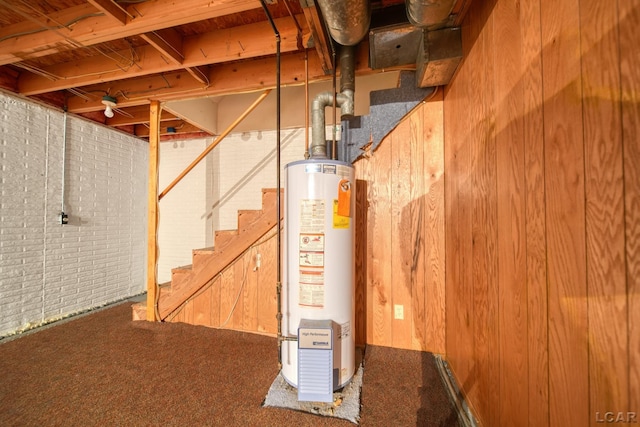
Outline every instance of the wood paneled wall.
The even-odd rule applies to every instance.
[[[607,412],[615,414],[637,413],[636,422],[640,420],[640,76],[640,0],[521,0],[474,1],[463,23],[464,61],[444,95],[446,235],[446,354],[457,380],[484,426],[572,426],[601,425]]]
[[[205,287],[181,306],[174,315],[169,317],[170,321],[272,335],[277,333],[276,314],[277,310],[276,295],[276,242],[275,229],[268,233],[213,280],[211,284]],[[256,267],[256,255],[261,255],[260,267]]]
[[[362,304],[362,317],[356,309],[358,322],[366,343],[398,348],[422,350],[443,354],[445,349],[444,166],[442,117],[443,113],[443,94],[440,90],[429,100],[420,104],[384,139],[375,151],[355,162],[359,193],[358,211],[361,216],[358,223],[367,225],[357,228],[357,304]],[[396,318],[396,308],[402,306],[403,319]]]

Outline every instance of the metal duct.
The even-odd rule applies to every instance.
[[[320,8],[332,38],[341,45],[348,46],[353,46],[360,42],[368,32],[371,18],[371,8],[368,0],[316,0]]]
[[[336,106],[341,109],[341,120],[347,120],[353,117],[354,113],[355,68],[355,60],[354,47],[350,46],[342,46],[340,54],[341,84],[340,82],[341,92],[336,95]],[[310,149],[310,154],[312,158],[327,158],[325,130],[325,107],[333,106],[334,98],[332,92],[322,92],[315,97],[312,103],[311,113],[312,129],[312,139]]]
[[[455,3],[455,0],[405,0],[406,9],[409,20],[413,25],[421,27],[436,28],[445,26],[446,23]]]

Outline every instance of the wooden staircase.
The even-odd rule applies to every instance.
[[[268,234],[277,225],[277,189],[262,189],[262,210],[243,210],[238,212],[238,228],[234,230],[215,231],[215,247],[193,250],[192,258],[193,264],[172,269],[172,278],[170,283],[160,285],[159,289],[158,310],[161,321],[166,319],[207,286],[216,286],[215,278],[220,275],[226,268],[241,258],[246,251],[253,245]],[[133,320],[146,320],[146,301],[132,305]],[[281,197],[281,206],[283,206],[283,197]]]

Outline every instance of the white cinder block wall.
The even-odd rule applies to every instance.
[[[0,92],[0,255],[0,337],[29,327],[141,293],[145,290],[148,147],[146,142],[72,116],[68,116],[66,149],[63,155],[63,113],[4,93]],[[65,210],[69,217],[69,224],[62,226],[59,222],[63,193]]]
[[[170,281],[172,268],[192,263],[192,249],[214,246],[214,230],[237,229],[237,211],[247,209],[262,209],[262,188],[276,188],[276,131],[252,131],[229,135],[182,181],[160,201],[158,282],[162,283]],[[204,140],[172,141],[162,143],[160,153],[160,192],[213,140]],[[282,170],[287,163],[304,159],[304,129],[281,130],[281,158]],[[280,180],[284,183],[284,172]]]

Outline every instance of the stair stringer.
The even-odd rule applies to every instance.
[[[229,328],[271,334],[275,332],[275,306],[275,262],[277,258],[275,243],[275,229],[277,222],[277,196],[276,189],[262,189],[262,210],[242,210],[238,212],[238,230],[216,231],[216,246],[211,248],[194,249],[192,254],[193,264],[172,269],[172,282],[159,286],[158,311],[161,321],[178,321],[215,327],[220,327],[225,319],[219,320],[224,314],[225,302],[236,297],[235,289],[241,285],[242,278],[240,274],[234,276],[232,272],[244,270],[240,266],[256,261],[248,258],[255,255],[250,248],[260,246],[262,268],[251,269],[251,274],[244,277],[249,281],[262,281],[259,293],[257,283],[249,283],[242,296],[248,306],[256,306],[256,311],[261,311],[260,316],[249,316],[249,320],[229,322]],[[146,316],[146,303],[133,304],[133,320],[144,320]],[[281,190],[281,206],[280,213],[282,218],[284,201]]]
[[[277,329],[276,314],[277,310],[276,291],[276,264],[277,256],[275,226],[210,282],[165,319],[165,321],[178,322],[209,327],[229,329],[275,336]],[[256,262],[257,253],[261,256],[260,267]]]
[[[197,265],[193,265],[191,273],[183,277],[179,286],[172,285],[172,292],[165,298],[160,294],[158,305],[158,311],[162,321],[186,301],[192,297],[224,270],[228,266],[242,256],[245,251],[277,225],[277,211],[275,190],[263,190],[263,207],[261,214],[244,223],[240,223],[237,235],[222,246],[216,246],[210,256],[202,256]],[[281,197],[281,205],[283,205],[283,198]],[[283,208],[279,213],[283,214]]]

